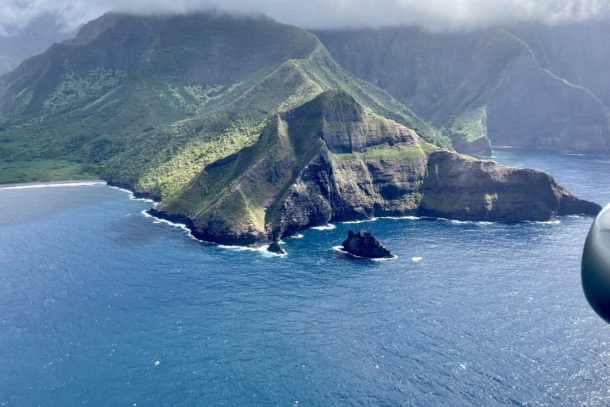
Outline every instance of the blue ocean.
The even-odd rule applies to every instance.
[[[205,244],[190,238],[187,232],[142,214],[152,203],[131,199],[127,192],[98,184],[90,185],[0,189],[0,406],[156,406],[160,405],[235,406],[419,405],[424,406],[501,405],[610,406],[610,327],[594,314],[585,300],[580,283],[580,255],[592,218],[564,217],[557,222],[508,225],[419,219],[384,219],[358,224],[336,224],[334,229],[304,231],[300,237],[286,239],[287,256],[279,257],[256,251]],[[493,158],[508,165],[545,169],[578,196],[604,204],[610,202],[610,159],[500,149]],[[343,241],[349,229],[366,228],[399,257],[388,261],[357,260],[332,249]]]

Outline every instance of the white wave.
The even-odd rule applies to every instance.
[[[392,255],[392,257],[390,258],[363,258],[370,261],[380,262],[397,259],[399,257],[396,255]]]
[[[304,235],[299,233],[289,236],[289,238],[296,239],[300,239],[304,237]]]
[[[118,186],[109,185],[107,184],[110,189],[113,189],[128,193],[129,194],[133,193],[129,190],[124,188],[116,187]]]
[[[450,223],[456,225],[474,225],[485,226],[494,225],[498,222],[486,221],[476,221],[462,220],[443,218],[426,218],[429,219],[444,222]]]
[[[343,250],[343,245],[332,246],[332,250],[343,254],[350,254]]]
[[[423,259],[423,257],[412,257],[411,260],[412,262],[418,264],[416,263],[420,263]]]
[[[265,257],[286,257],[288,253],[278,253],[270,252],[266,249],[268,249],[269,245],[252,246],[230,245],[218,245],[219,248],[228,250],[243,251],[258,252]]]
[[[418,220],[423,218],[416,216],[408,215],[406,216],[386,216],[380,217],[380,219],[399,220]]]
[[[451,219],[446,219],[448,220],[442,219],[446,221],[447,221],[452,224],[470,224],[475,222],[470,221],[466,221]]]
[[[134,193],[131,191],[127,189],[114,186],[110,185],[107,185],[112,189],[113,189],[121,191],[126,193],[129,194],[129,199],[131,200],[145,202],[152,203],[154,208],[157,204],[157,202],[152,199],[146,198],[140,198],[136,197]]]
[[[130,200],[145,202],[154,204],[152,205],[155,206],[158,204],[154,200],[147,198],[138,198],[133,194],[132,193],[129,197]]]
[[[374,222],[378,220],[377,216],[372,218],[359,220],[348,221],[344,221],[340,223],[347,224],[357,224],[370,222]]]
[[[84,181],[82,182],[69,182],[47,183],[38,183],[9,186],[4,187],[0,186],[0,190],[10,190],[33,189],[48,188],[71,187],[96,186],[101,185],[105,185],[106,183],[102,181]]]
[[[355,255],[344,250],[343,251],[343,246],[339,245],[332,247],[332,250],[341,253],[345,255],[364,260],[375,261],[383,261],[392,260],[398,258],[398,256],[394,255],[393,254],[391,258],[369,258],[356,255]]]
[[[332,224],[329,223],[329,224],[318,226],[311,227],[311,229],[320,231],[327,230],[331,230],[336,228],[336,225]]]
[[[526,222],[528,223],[537,224],[556,225],[561,224],[561,221],[558,219],[552,219],[554,220],[544,221],[536,221]]]
[[[213,244],[213,242],[209,242],[196,238],[192,233],[189,227],[185,224],[173,222],[151,215],[146,209],[140,212],[144,217],[153,219],[153,223],[158,224],[162,224],[183,230],[187,235],[187,236],[196,241],[203,243],[209,243]],[[287,253],[280,254],[267,251],[269,245],[253,246],[225,245],[217,244],[217,248],[240,251],[247,251],[258,252],[267,257],[283,257],[287,256]],[[281,239],[279,243],[285,243]]]
[[[153,219],[153,224],[163,224],[172,227],[180,229],[185,232],[188,237],[196,241],[203,243],[208,243],[200,239],[197,239],[192,233],[189,227],[185,224],[172,222],[168,220],[160,218],[150,214],[146,209],[140,212],[144,217]]]
[[[149,212],[148,214],[148,210],[142,210],[140,213],[145,217],[149,218],[153,218],[158,219],[152,215]]]

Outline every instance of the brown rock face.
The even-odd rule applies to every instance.
[[[442,151],[429,154],[427,173],[422,190],[423,198],[418,212],[422,216],[443,217],[461,220],[479,220],[508,222],[529,221],[544,221],[560,215],[577,214],[595,215],[601,209],[598,205],[575,198],[546,173],[534,170],[508,168],[491,161],[468,160],[458,155]]]

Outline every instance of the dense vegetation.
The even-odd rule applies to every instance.
[[[253,143],[268,119],[277,113],[299,105],[327,89],[344,89],[370,109],[417,129],[428,140],[448,147],[449,142],[437,131],[419,119],[407,108],[383,91],[349,74],[336,64],[315,36],[301,29],[281,24],[267,18],[243,18],[212,14],[164,17],[145,17],[109,14],[84,26],[75,39],[53,46],[44,54],[25,61],[20,68],[0,78],[0,156],[4,163],[20,163],[21,180],[40,178],[39,161],[54,158],[56,167],[66,164],[62,171],[48,172],[47,177],[79,177],[92,174],[161,198],[176,194],[197,175],[203,166]]]
[[[232,244],[252,243],[276,239],[304,228],[338,220],[364,219],[379,216],[425,215],[471,220],[544,220],[560,214],[597,213],[599,206],[575,199],[546,174],[529,170],[509,169],[490,161],[482,161],[437,147],[420,139],[414,131],[382,117],[361,106],[355,99],[345,92],[330,90],[322,93],[311,101],[273,117],[262,131],[256,143],[232,155],[208,165],[182,192],[165,200],[153,210],[156,215],[188,223],[195,236],[210,241]]]
[[[450,148],[489,148],[485,130],[493,120],[498,121],[498,100],[513,98],[510,86],[503,88],[497,76],[506,77],[506,65],[525,60],[509,72],[520,92],[530,82],[531,54],[514,35],[498,30],[483,38],[477,35],[463,42],[447,36],[412,59],[399,47],[405,73],[415,66],[420,76],[401,83],[402,70],[386,65],[383,35],[376,49],[365,31],[360,47],[371,46],[372,58],[362,59],[375,65],[371,72],[388,72],[388,84],[399,81],[395,93],[427,117],[435,126],[428,124],[390,94],[342,69],[314,34],[264,17],[240,17],[209,13],[167,16],[106,15],[84,26],[74,39],[52,46],[43,54],[24,61],[18,68],[0,78],[0,182],[13,182],[98,177],[161,200],[155,213],[188,223],[196,236],[217,242],[246,243],[271,240],[304,227],[339,219],[361,219],[373,216],[413,214],[487,220],[544,220],[560,214],[597,212],[598,206],[577,200],[545,174],[521,170],[513,170],[452,152]],[[447,60],[446,49],[457,62],[465,53],[474,57],[469,66],[438,66]],[[535,78],[546,87],[553,88],[557,79]],[[586,98],[576,99],[583,109],[589,108]],[[586,130],[587,121],[576,123]],[[572,85],[574,93],[585,94]]]

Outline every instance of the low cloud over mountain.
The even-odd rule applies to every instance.
[[[6,0],[0,3],[0,36],[11,36],[29,24],[32,19],[44,14],[55,14],[68,32],[107,11],[120,11],[142,13],[181,13],[214,8],[223,11],[246,13],[264,13],[280,21],[309,28],[321,28],[367,26],[373,27],[402,24],[417,25],[433,30],[459,29],[529,21],[535,21],[553,24],[607,17],[610,13],[610,0],[319,0],[109,0]]]

